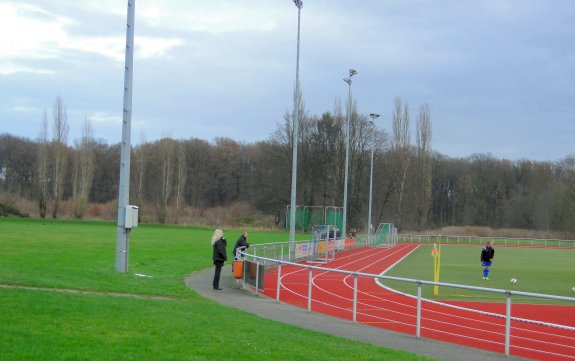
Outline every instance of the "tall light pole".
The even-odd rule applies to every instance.
[[[126,208],[129,202],[130,167],[131,137],[132,94],[133,72],[133,58],[135,7],[135,0],[128,0],[127,19],[124,84],[123,111],[122,140],[121,145],[120,174],[118,204],[118,223],[116,243],[116,272],[127,272],[128,270],[130,228],[125,228],[125,222]]]
[[[347,235],[347,208],[348,178],[348,171],[350,139],[350,126],[352,111],[352,102],[351,93],[352,77],[358,73],[355,69],[349,69],[349,78],[342,79],[348,84],[348,112],[346,128],[346,143],[344,181],[343,212],[342,229],[342,233],[345,238]]]
[[[371,122],[372,126],[372,142],[371,151],[370,174],[369,198],[368,221],[368,229],[367,233],[368,237],[368,243],[371,243],[371,237],[372,215],[372,201],[373,179],[373,167],[374,159],[375,137],[375,121],[380,115],[375,113],[371,113],[370,116],[372,120]]]
[[[303,6],[303,2],[300,0],[292,0],[298,9],[297,45],[296,66],[296,81],[294,93],[293,131],[292,160],[291,198],[290,213],[290,234],[289,238],[290,242],[290,250],[294,249],[296,218],[296,195],[297,173],[298,138],[299,128],[299,99],[300,95],[299,72],[300,42],[300,34],[301,10]]]

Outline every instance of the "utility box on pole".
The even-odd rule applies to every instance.
[[[128,228],[129,229],[138,227],[139,207],[134,205],[133,205],[129,205],[125,207],[124,228]]]

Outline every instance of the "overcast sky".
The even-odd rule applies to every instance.
[[[429,103],[433,129],[432,148],[450,157],[466,157],[479,152],[506,159],[557,160],[575,152],[575,0],[359,0],[304,0],[301,21],[300,82],[308,114],[332,111],[337,100],[347,100],[348,85],[342,80],[351,68],[358,69],[351,89],[360,113],[379,113],[378,126],[390,132],[393,103],[397,96],[409,103],[413,129],[420,104]],[[292,0],[209,0],[136,0],[132,144],[137,144],[143,131],[147,142],[167,136],[179,139],[228,137],[247,144],[268,138],[293,108],[296,56],[297,10]],[[115,0],[62,0],[11,1],[0,0],[0,132],[37,139],[44,110],[51,121],[54,101],[60,95],[68,112],[70,146],[80,136],[85,117],[91,120],[95,137],[112,144],[120,141],[121,134],[127,1]]]

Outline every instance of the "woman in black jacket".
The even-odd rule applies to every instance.
[[[215,266],[215,272],[213,282],[213,290],[221,290],[219,285],[221,270],[225,261],[227,260],[227,253],[226,249],[227,245],[226,239],[224,238],[223,231],[219,228],[215,230],[212,238],[211,243],[213,247],[213,254],[212,259]]]

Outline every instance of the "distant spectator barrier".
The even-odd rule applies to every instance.
[[[505,245],[541,247],[575,247],[575,240],[544,239],[530,238],[515,238],[493,237],[469,236],[432,235],[400,234],[397,237],[398,242],[413,243],[431,243],[454,244],[484,244],[491,240],[497,245]]]

